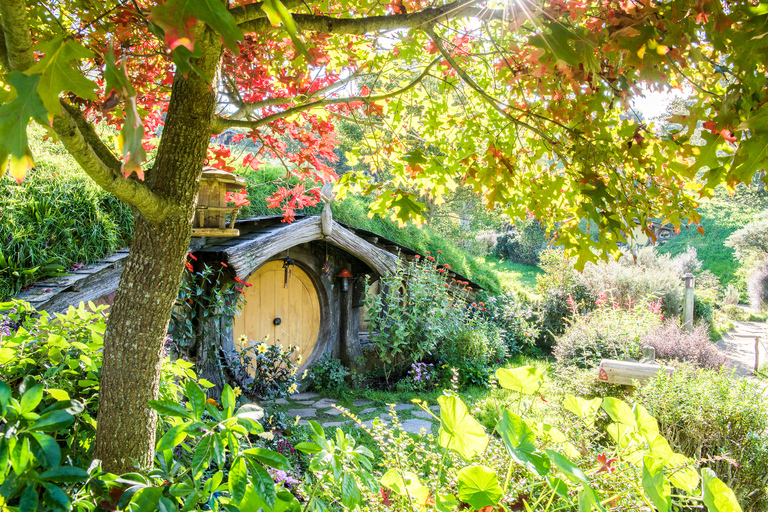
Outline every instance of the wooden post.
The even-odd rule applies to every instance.
[[[688,331],[693,331],[693,326],[694,298],[695,297],[694,288],[694,275],[689,273],[684,276],[685,286],[683,304],[683,328]]]

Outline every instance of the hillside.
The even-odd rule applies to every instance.
[[[739,263],[735,258],[733,249],[724,245],[725,241],[733,232],[756,219],[758,214],[768,209],[768,193],[758,192],[741,184],[732,198],[723,187],[718,187],[712,200],[704,201],[699,210],[702,215],[701,224],[705,231],[702,235],[694,228],[682,227],[679,236],[659,248],[660,252],[674,256],[686,250],[689,245],[697,249],[698,257],[703,263],[703,270],[709,270],[719,277],[722,285],[733,284],[740,288],[744,287],[743,278],[738,275]]]

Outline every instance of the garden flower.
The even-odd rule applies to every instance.
[[[600,469],[596,472],[613,472],[616,468],[610,466],[618,460],[614,458],[609,459],[605,453],[603,453],[597,456],[597,462],[601,464]]]
[[[242,392],[241,388],[237,387],[236,386],[233,390],[233,394],[237,397],[241,396]]]
[[[247,336],[243,334],[243,335],[240,336],[238,341],[241,345],[246,343],[248,340]]]
[[[260,354],[267,352],[268,348],[268,347],[265,343],[261,343],[257,349]]]
[[[296,393],[298,389],[298,388],[297,384],[293,383],[288,389],[288,393],[291,394]]]

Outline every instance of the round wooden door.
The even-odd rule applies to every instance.
[[[307,361],[315,346],[319,334],[321,315],[317,292],[308,275],[299,266],[292,266],[286,283],[282,260],[268,262],[261,267],[247,280],[253,286],[245,288],[244,302],[240,316],[236,315],[233,328],[235,343],[239,346],[239,339],[243,334],[255,342],[268,338],[267,343],[281,345],[286,349],[290,346],[298,346],[294,359],[301,355],[302,363]]]

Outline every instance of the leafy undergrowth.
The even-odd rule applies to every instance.
[[[723,187],[718,187],[712,200],[703,201],[699,210],[702,216],[701,224],[705,231],[703,235],[696,230],[695,226],[688,229],[682,225],[680,235],[659,248],[659,252],[675,256],[685,251],[689,245],[697,249],[698,257],[703,263],[702,270],[709,270],[719,278],[722,286],[739,283],[738,269],[739,265],[732,248],[725,246],[724,242],[734,231],[755,220],[758,214],[768,209],[768,194],[757,192],[742,185],[737,190],[732,198]]]
[[[128,244],[132,233],[132,214],[130,208],[96,185],[78,166],[60,145],[42,141],[42,129],[30,128],[30,138],[35,156],[35,167],[19,185],[7,174],[0,182],[0,294],[0,300],[16,294],[30,282],[68,268],[75,264],[95,261]]]

